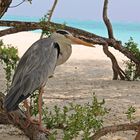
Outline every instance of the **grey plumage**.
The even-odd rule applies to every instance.
[[[15,72],[10,90],[6,96],[4,105],[8,112],[9,111],[15,110],[20,102],[28,97],[32,93],[41,86],[46,84],[48,77],[52,75],[55,67],[56,65],[58,53],[58,49],[55,45],[52,40],[50,41],[47,40],[49,39],[42,39],[33,44],[27,51],[20,60]]]
[[[82,41],[75,38],[68,32],[64,30],[58,30],[58,31],[54,33],[48,38],[41,39],[36,42],[28,49],[20,60],[14,74],[10,90],[9,91],[5,98],[4,105],[4,106],[8,112],[11,111],[16,110],[18,107],[19,103],[26,99],[36,90],[42,88],[40,87],[44,87],[48,79],[48,77],[53,75],[55,67],[58,65],[63,64],[70,56],[72,51],[71,44],[73,43],[82,44],[90,46],[92,45]]]

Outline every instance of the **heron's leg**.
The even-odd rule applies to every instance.
[[[41,126],[42,122],[42,96],[44,92],[44,90],[42,86],[39,91],[38,103],[39,117],[39,123]]]
[[[35,120],[31,118],[30,109],[30,107],[27,100],[25,100],[24,99],[23,104],[26,109],[27,123],[25,126],[26,128],[30,126],[29,125],[32,123],[35,124],[39,124],[38,120]]]
[[[26,112],[27,118],[31,118],[30,110],[30,106],[28,105],[28,101],[26,100],[23,101],[23,105],[26,109]]]
[[[9,118],[10,116],[11,118],[14,122],[15,124],[19,124],[19,118],[20,117],[16,116],[17,115],[12,112],[11,112],[7,114],[9,114]]]
[[[44,92],[44,87],[41,87],[39,91],[38,105],[39,115],[39,128],[41,131],[49,133],[49,130],[44,128],[43,129],[42,122],[42,96]]]

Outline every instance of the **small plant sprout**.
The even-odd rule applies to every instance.
[[[132,106],[130,106],[125,114],[127,115],[127,119],[131,122],[133,122],[131,121],[135,119],[134,114],[136,111],[136,109]]]

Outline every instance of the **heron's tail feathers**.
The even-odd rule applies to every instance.
[[[17,109],[20,102],[21,102],[26,98],[28,97],[25,97],[22,93],[24,92],[20,90],[23,89],[18,86],[14,86],[13,88],[12,86],[5,98],[4,103],[4,108],[5,108],[7,112],[13,111]],[[28,94],[27,96],[29,96]]]
[[[4,107],[6,110],[8,112],[16,110],[16,109],[18,106],[17,102],[19,98],[19,95],[17,93],[19,92],[19,88],[15,87],[13,88],[12,86],[5,98],[4,103]]]

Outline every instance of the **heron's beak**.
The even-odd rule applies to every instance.
[[[90,47],[95,47],[92,43],[88,43],[80,39],[76,38],[72,36],[68,36],[68,37],[73,43],[74,44],[78,44]]]

